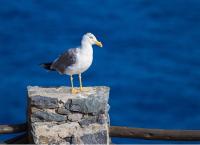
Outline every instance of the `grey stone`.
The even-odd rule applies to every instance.
[[[71,99],[68,99],[66,103],[64,104],[65,108],[69,110],[70,108],[71,103]]]
[[[68,109],[62,108],[58,108],[56,111],[57,113],[62,115],[66,115],[70,114],[70,111]]]
[[[99,114],[97,120],[97,121],[99,124],[103,124],[106,123],[106,118],[104,114]]]
[[[43,120],[38,118],[37,116],[33,115],[32,114],[31,121],[32,123],[37,122],[42,122]]]
[[[71,104],[70,110],[74,112],[82,112],[82,109],[80,105],[78,104],[73,104],[72,106]]]
[[[47,109],[53,109],[58,107],[58,99],[54,98],[47,97],[41,96],[35,96],[31,98],[31,105],[32,105],[38,108],[42,109],[46,108]]]
[[[73,122],[76,121],[80,121],[83,115],[79,113],[72,113],[74,114],[69,114],[68,116],[68,120],[73,121]]]
[[[64,139],[65,141],[70,143],[71,145],[72,143],[73,136],[69,136],[71,137],[65,137]]]
[[[61,115],[49,112],[38,111],[38,112],[33,113],[32,117],[33,116],[35,118],[37,118],[42,121],[54,121],[61,122],[66,120],[67,119],[66,116]]]
[[[106,111],[107,104],[107,100],[105,99],[101,99],[103,98],[99,96],[95,96],[91,95],[89,97],[85,98],[75,99],[71,99],[71,105],[68,106],[71,108],[68,108],[72,111],[77,112],[81,112],[87,114],[87,113],[91,113],[95,115],[101,113],[105,113]]]
[[[81,137],[74,137],[73,135],[71,144],[75,145],[78,144],[83,144],[80,138]]]
[[[85,118],[80,121],[79,120],[79,124],[82,126],[80,127],[83,127],[87,126],[93,123],[96,123],[97,121],[97,117],[95,116],[87,116],[89,117]]]
[[[74,144],[74,145],[77,144],[82,144],[81,141],[80,137],[77,137],[76,135],[76,137],[73,135],[69,137],[65,137],[64,139],[67,143]]]
[[[102,131],[94,134],[87,134],[81,137],[81,139],[84,145],[85,144],[106,144],[107,142],[107,136],[106,131]]]

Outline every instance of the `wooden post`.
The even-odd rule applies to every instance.
[[[109,135],[109,122],[108,112],[109,108],[108,106],[109,92],[110,88],[106,87],[87,87],[88,91],[83,92],[76,94],[70,94],[70,87],[54,87],[46,88],[48,87],[28,86],[28,115],[29,137],[29,142],[36,144],[100,144],[108,144],[110,140]]]

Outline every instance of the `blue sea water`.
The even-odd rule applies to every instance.
[[[110,108],[111,125],[152,128],[175,129],[200,129],[200,32],[200,0],[103,0],[99,1],[87,0],[6,0],[0,0],[0,78],[1,82],[0,87],[0,124],[15,123],[21,123],[26,121],[26,85],[56,86],[65,85],[70,85],[68,76],[61,76],[56,73],[49,73],[39,67],[39,63],[51,61],[68,48],[80,45],[80,40],[82,35],[87,32],[93,32],[104,45],[102,49],[94,46],[94,59],[93,64],[89,70],[83,74],[83,81],[86,86],[106,85],[111,87],[110,100]],[[134,139],[113,139],[113,143],[196,143],[194,142],[149,141]],[[0,140],[3,140],[11,136],[5,135],[1,135]],[[75,80],[77,86],[79,81]]]

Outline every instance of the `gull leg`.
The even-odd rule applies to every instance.
[[[74,88],[73,81],[73,77],[74,76],[70,75],[71,87],[71,92],[72,94],[76,94],[77,92],[76,88],[75,90]]]
[[[80,91],[89,91],[89,88],[83,87],[82,82],[82,78],[80,73],[79,75],[79,79],[80,87]]]
[[[79,75],[79,79],[80,87],[80,91],[84,90],[83,89],[82,84],[82,78],[80,73]]]

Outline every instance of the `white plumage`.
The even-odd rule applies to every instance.
[[[93,60],[93,50],[92,45],[96,44],[97,45],[100,47],[102,47],[102,43],[97,40],[95,36],[91,33],[86,33],[82,38],[81,42],[81,46],[77,48],[67,50],[67,51],[60,56],[52,63],[46,63],[42,64],[43,67],[49,70],[55,70],[61,74],[65,74],[70,75],[71,84],[72,88],[72,93],[75,93],[80,91],[76,91],[73,87],[73,79],[72,75],[77,74],[79,75],[80,89],[81,92],[83,90],[81,77],[81,73],[82,73],[88,69],[91,65]]]
[[[76,62],[74,64],[66,68],[65,73],[69,75],[80,74],[87,70],[91,65],[93,60],[93,50],[92,45],[87,41],[89,40],[82,40],[85,41],[83,46],[82,44],[79,48],[76,48],[76,54],[75,52]]]

